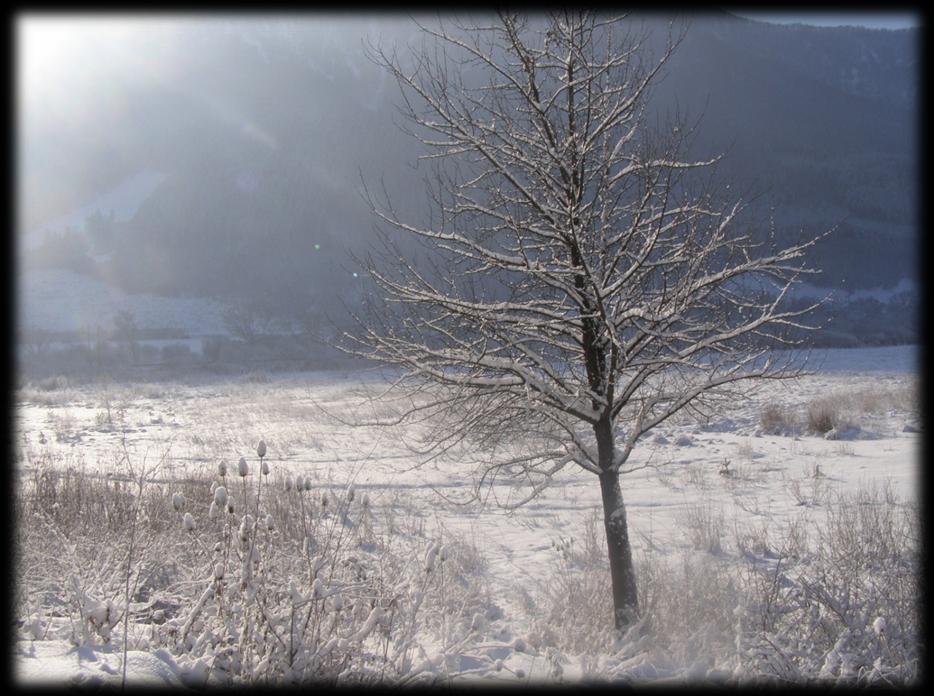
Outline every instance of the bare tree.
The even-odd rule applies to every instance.
[[[709,409],[752,379],[792,377],[797,369],[769,351],[787,327],[809,328],[798,319],[817,305],[786,311],[781,302],[806,267],[801,256],[814,239],[780,249],[773,239],[734,230],[741,205],[717,205],[706,183],[695,176],[714,162],[683,161],[684,133],[672,126],[662,138],[645,124],[649,88],[683,36],[670,31],[659,58],[647,57],[644,34],[625,18],[562,12],[531,19],[508,14],[469,27],[442,22],[422,27],[425,43],[409,58],[372,46],[372,57],[392,73],[401,88],[407,127],[425,146],[433,213],[421,224],[401,217],[386,196],[367,195],[383,225],[386,249],[366,262],[382,302],[353,337],[353,351],[398,368],[398,385],[422,390],[399,420],[431,417],[435,425],[422,452],[432,457],[481,442],[489,455],[478,485],[505,474],[529,479],[535,496],[556,472],[571,463],[596,476],[601,490],[617,629],[630,625],[638,616],[637,589],[619,475],[646,465],[628,463],[641,436],[684,409]],[[424,241],[425,255],[404,254],[394,237]]]

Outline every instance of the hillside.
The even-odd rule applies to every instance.
[[[360,195],[361,180],[374,187],[386,186],[396,206],[417,217],[427,212],[416,145],[397,128],[396,87],[365,57],[363,37],[380,33],[384,44],[412,42],[418,34],[403,16],[351,18],[332,26],[311,17],[287,22],[191,21],[125,38],[135,60],[90,63],[68,83],[69,101],[86,106],[70,112],[46,109],[35,99],[22,100],[20,239],[25,242],[22,269],[67,268],[96,277],[127,292],[192,296],[259,303],[269,311],[290,315],[334,309],[360,294],[351,253],[366,253],[373,221]],[[763,228],[772,215],[781,239],[837,226],[837,232],[815,251],[814,262],[825,270],[813,283],[823,287],[870,291],[916,284],[916,206],[917,32],[771,25],[723,15],[693,17],[688,34],[654,93],[652,121],[663,123],[677,113],[698,124],[691,155],[726,154],[717,175],[732,188],[723,190],[752,201],[745,223]],[[150,171],[161,177],[146,198],[124,206],[107,195]],[[914,318],[913,297],[907,297],[907,308],[893,319],[910,335]],[[665,18],[654,16],[645,19],[656,43],[665,34]]]

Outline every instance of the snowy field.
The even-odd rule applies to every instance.
[[[864,588],[851,612],[831,599],[809,603],[817,626],[836,631],[828,648],[796,646],[802,657],[787,656],[788,644],[763,653],[763,641],[783,637],[782,620],[800,622],[798,595],[813,587],[832,531],[866,506],[909,517],[918,513],[920,425],[917,403],[917,350],[907,347],[826,351],[814,357],[815,373],[792,382],[768,383],[722,412],[684,417],[660,426],[641,443],[630,462],[640,468],[622,478],[643,609],[652,620],[622,639],[601,631],[610,618],[599,487],[593,475],[568,466],[536,499],[514,510],[500,508],[527,492],[525,480],[505,480],[470,502],[481,459],[419,463],[400,428],[353,427],[349,422],[387,415],[386,407],[369,400],[381,385],[378,372],[295,373],[168,383],[29,386],[17,392],[16,446],[21,498],[38,500],[17,513],[19,637],[15,643],[16,678],[27,683],[120,684],[124,662],[124,595],[128,557],[134,586],[151,588],[134,596],[127,625],[126,678],[133,683],[181,685],[222,684],[238,669],[246,682],[298,678],[274,671],[270,633],[295,620],[295,601],[321,605],[316,669],[334,682],[379,681],[373,655],[391,656],[398,681],[566,682],[620,680],[686,683],[760,678],[904,678],[913,673],[895,656],[893,618],[876,615],[885,601]],[[274,566],[271,545],[237,614],[233,594],[221,597],[211,579],[212,541],[230,541],[210,513],[210,482],[228,484],[232,499],[261,485],[258,518],[276,525],[251,539],[256,546],[284,537],[293,522],[303,534],[347,529],[325,575],[326,552],[296,551],[297,571],[285,555]],[[108,525],[117,508],[60,498],[39,501],[39,488],[54,479],[60,492],[135,490],[129,477],[151,467],[143,484],[165,503],[138,524]],[[244,636],[253,615],[245,608],[266,590],[257,578],[274,567],[293,568],[292,612],[283,623],[266,617],[266,634],[244,653]],[[757,627],[741,611],[763,617],[756,589],[767,583],[789,610]],[[377,575],[384,590],[398,599],[384,605],[355,587]],[[85,523],[116,531],[81,536],[61,512],[66,507]],[[83,543],[101,563],[94,571],[79,568]],[[411,631],[399,633],[388,618],[396,609],[410,619]],[[270,475],[261,478],[255,446],[264,440]],[[204,494],[189,493],[180,511],[173,510],[172,494],[196,490],[200,480]],[[157,549],[165,581],[142,560]],[[834,428],[824,435],[811,427],[823,414]],[[308,510],[293,488],[307,479]],[[234,477],[240,456],[250,464],[249,476]],[[337,597],[357,598],[353,612],[332,598]],[[233,622],[238,638],[224,638],[222,627]],[[360,568],[358,581],[336,566]],[[221,460],[231,468],[223,481],[217,474]],[[66,484],[69,475],[95,484]],[[204,632],[196,642],[178,634]],[[231,641],[240,651],[217,652]],[[360,610],[364,594],[374,609]],[[335,667],[340,650],[351,656]],[[918,566],[909,564],[910,585]]]
[[[115,316],[123,311],[130,312],[139,328],[167,328],[180,329],[192,334],[223,334],[227,333],[223,320],[223,306],[217,302],[201,298],[173,298],[141,293],[129,293],[96,279],[71,271],[59,269],[41,269],[20,274],[17,279],[18,313],[24,328],[58,332],[81,332],[97,328],[110,329]]]

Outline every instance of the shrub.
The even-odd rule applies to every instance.
[[[252,474],[255,485],[231,486],[224,511],[214,518],[203,514],[191,532],[191,523],[179,525],[180,534],[187,535],[203,553],[199,566],[212,569],[198,581],[200,595],[184,612],[161,627],[160,637],[173,653],[185,655],[189,661],[211,666],[211,679],[221,683],[295,684],[311,681],[338,684],[404,683],[436,680],[439,668],[443,673],[457,666],[425,660],[421,642],[430,633],[449,651],[456,651],[475,638],[474,612],[485,603],[479,598],[475,572],[467,572],[478,560],[457,542],[433,540],[418,551],[397,548],[397,539],[377,535],[369,498],[355,496],[352,487],[339,494],[275,482],[263,492],[264,475]],[[202,509],[218,498],[205,496]]]
[[[680,665],[682,670],[697,665],[727,664],[734,649],[737,600],[742,591],[741,579],[730,565],[718,556],[685,552],[670,559],[654,554],[644,554],[638,566],[640,581],[640,606],[644,621],[652,636],[652,648],[657,654],[653,660],[660,664]]]
[[[201,351],[204,362],[211,364],[216,363],[220,360],[226,340],[223,336],[212,335],[201,338]]]
[[[561,653],[586,653],[609,648],[612,642],[614,628],[612,620],[613,607],[605,538],[601,533],[602,519],[599,511],[595,510],[587,520],[581,545],[576,544],[574,538],[552,540],[552,551],[556,557],[554,574],[547,578],[541,591],[526,598],[528,613],[533,618],[528,637],[531,645],[538,649],[554,648]]]
[[[61,375],[38,380],[35,384],[35,388],[40,391],[51,392],[67,389],[69,386],[69,382],[67,378]]]
[[[890,410],[899,410],[915,413],[919,410],[917,386],[913,384],[891,387],[875,386],[858,389],[838,391],[812,400],[807,407],[807,427],[810,432],[823,435],[831,430],[844,431],[857,427],[855,422],[862,417],[875,415]]]
[[[721,549],[721,538],[723,534],[724,522],[722,510],[716,510],[708,503],[687,505],[677,516],[677,520],[686,530],[693,549],[710,553],[719,553]]]
[[[824,681],[846,684],[910,684],[918,678],[919,656],[919,576],[918,517],[916,507],[900,505],[889,489],[862,489],[853,494],[837,496],[827,508],[824,523],[817,531],[805,557],[780,556],[779,563],[753,568],[745,624],[740,637],[741,655],[749,676],[802,683]]]
[[[610,617],[609,577],[604,553],[578,550],[566,540],[555,546],[557,570],[542,593],[527,593],[526,605],[533,618],[530,640],[537,648],[577,654],[599,679],[669,676],[744,684],[911,685],[919,676],[920,523],[917,506],[901,504],[890,488],[860,488],[855,494],[839,495],[828,500],[821,525],[803,516],[770,531],[767,522],[738,536],[739,551],[746,564],[737,567],[729,556],[686,551],[673,557],[645,551],[638,562],[640,621],[624,640],[614,640]],[[682,525],[708,531],[715,516],[709,506],[696,506],[682,516]],[[698,548],[708,547],[716,535],[707,535]]]
[[[763,433],[771,435],[785,435],[794,434],[799,430],[799,425],[795,416],[790,410],[776,403],[768,403],[763,409],[760,415],[760,426]]]
[[[808,404],[807,411],[807,422],[809,431],[821,435],[835,428],[839,418],[839,414],[836,405],[829,399],[824,398],[815,400]]]
[[[173,655],[190,685],[289,684],[308,682],[409,684],[452,678],[461,672],[457,656],[480,637],[497,606],[484,584],[484,561],[475,547],[448,533],[439,539],[385,533],[371,496],[348,489],[336,492],[317,485],[285,486],[285,477],[272,466],[268,477],[254,464],[246,477],[226,481],[227,501],[212,518],[221,481],[216,465],[171,479],[148,477],[146,487],[76,469],[60,471],[49,458],[17,492],[17,609],[33,637],[66,631],[78,644],[132,638],[136,647],[165,648]],[[132,625],[150,626],[147,636]]]

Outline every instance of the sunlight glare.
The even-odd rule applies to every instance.
[[[133,54],[132,43],[153,22],[137,18],[79,15],[33,16],[22,17],[17,24],[17,57],[20,94],[27,99],[53,100],[76,81],[99,78],[102,70],[113,69]]]

